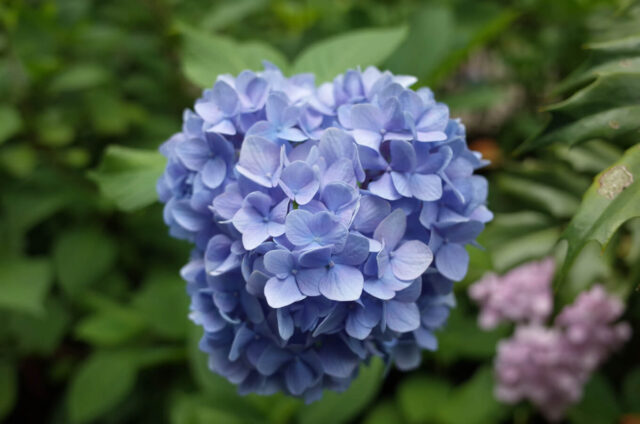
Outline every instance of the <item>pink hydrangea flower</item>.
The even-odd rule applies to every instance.
[[[499,343],[495,367],[497,383],[495,394],[498,399],[506,403],[515,403],[528,398],[549,420],[554,421],[561,419],[571,405],[579,401],[582,395],[582,389],[593,371],[602,363],[631,336],[631,328],[626,322],[615,324],[624,311],[624,305],[619,299],[606,293],[603,287],[598,285],[586,292],[581,293],[573,304],[565,307],[557,317],[553,327],[547,328],[537,324],[518,326],[513,336]]]
[[[547,319],[552,310],[552,297],[551,284],[555,269],[554,259],[548,258],[541,261],[527,263],[512,270],[503,276],[493,273],[489,273],[469,288],[469,296],[480,305],[479,324],[484,329],[494,328],[503,321],[542,323]]]

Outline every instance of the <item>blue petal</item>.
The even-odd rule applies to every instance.
[[[355,129],[362,129],[374,132],[377,132],[383,128],[383,122],[384,118],[380,110],[376,106],[369,104],[356,104],[351,109],[351,123]]]
[[[413,196],[420,200],[427,201],[433,201],[438,200],[442,197],[443,191],[441,178],[436,175],[412,174],[409,180],[409,190]]]
[[[406,217],[405,212],[401,209],[395,209],[392,213],[383,220],[380,223],[374,231],[374,239],[385,243],[386,248],[390,251],[394,250],[400,241],[404,236],[406,229]]]
[[[390,259],[391,267],[395,276],[401,280],[409,281],[418,277],[424,273],[433,260],[433,255],[430,249],[422,242],[415,240],[411,240],[403,243],[391,254]]]
[[[323,344],[318,353],[325,373],[331,376],[339,378],[349,378],[358,366],[358,357],[351,352],[341,341],[327,341],[327,343]]]
[[[228,358],[232,361],[236,361],[240,356],[241,352],[254,337],[256,335],[243,324],[236,333],[231,346]]]
[[[273,274],[284,278],[289,275],[294,266],[294,256],[287,250],[278,249],[267,252],[264,257],[264,265],[267,270]]]
[[[207,187],[214,189],[220,186],[223,182],[227,174],[227,165],[223,158],[218,156],[214,158],[209,160],[208,160],[201,171],[202,180]]]
[[[277,309],[276,315],[277,317],[278,331],[281,338],[286,341],[293,335],[295,327],[293,318],[289,312],[285,309]]]
[[[421,352],[419,348],[413,344],[405,343],[400,343],[394,348],[393,355],[394,361],[397,367],[401,370],[406,371],[417,368],[421,361]]]
[[[362,293],[364,281],[362,274],[357,268],[350,266],[337,264],[327,270],[324,277],[319,282],[319,290],[322,295],[329,299],[339,301],[348,301],[357,300]]]
[[[273,345],[269,345],[262,353],[256,365],[256,369],[262,374],[268,376],[272,375],[282,366],[292,359],[292,355],[286,351]]]
[[[298,209],[292,211],[287,215],[285,223],[285,234],[290,242],[297,246],[307,246],[313,242],[314,236],[311,231],[310,225],[314,215],[307,211]]]
[[[365,234],[371,234],[382,220],[390,213],[390,205],[387,201],[376,196],[365,195],[360,198],[360,206],[353,222],[353,228]]]
[[[230,116],[236,113],[238,105],[238,97],[234,89],[230,85],[223,81],[218,80],[214,85],[212,92],[214,101],[222,111],[225,115]]]
[[[306,365],[303,361],[296,359],[290,363],[285,372],[285,379],[287,388],[291,393],[292,395],[297,396],[301,395],[307,389],[314,384],[315,378],[313,373],[309,366]]]
[[[204,166],[208,159],[209,149],[206,142],[202,139],[198,138],[199,139],[192,139],[177,143],[175,150],[176,154],[185,167],[194,171],[199,171]]]
[[[273,308],[281,308],[304,299],[306,296],[301,293],[297,285],[295,277],[289,276],[283,280],[273,277],[268,280],[265,286],[264,293],[268,304]]]
[[[385,172],[376,180],[371,182],[368,187],[369,191],[374,194],[384,199],[389,200],[396,200],[401,198],[402,196],[395,187],[394,182],[390,174]]]
[[[390,164],[393,170],[399,172],[410,172],[414,170],[416,166],[416,154],[412,145],[412,144],[406,141],[398,140],[391,140],[390,145],[391,162]]]
[[[461,281],[466,274],[469,262],[469,256],[465,248],[458,244],[445,244],[437,251],[435,263],[438,270],[443,276],[455,281]]]
[[[408,303],[391,300],[384,304],[384,312],[386,324],[391,330],[403,333],[415,330],[420,326],[420,313],[416,303]]]
[[[277,183],[281,170],[282,165],[281,156],[281,147],[265,138],[258,136],[249,136],[245,138],[240,151],[240,157],[236,168],[238,172],[256,183],[265,187],[274,187]]]
[[[369,254],[369,240],[363,236],[351,232],[348,236],[346,243],[342,251],[334,257],[335,262],[343,264],[356,266],[362,264],[367,258]]]
[[[301,266],[308,268],[316,268],[323,267],[328,265],[331,257],[331,253],[333,249],[330,245],[325,247],[320,247],[308,250],[302,253],[299,258],[299,262]]]

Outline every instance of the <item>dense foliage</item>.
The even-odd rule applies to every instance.
[[[531,405],[505,406],[494,399],[492,367],[497,342],[511,332],[507,323],[485,333],[476,326],[477,310],[466,297],[467,286],[488,271],[504,272],[526,261],[551,255],[557,258],[555,312],[597,282],[626,301],[625,318],[640,335],[640,185],[639,122],[640,84],[640,9],[630,0],[397,1],[371,0],[231,0],[219,2],[164,0],[124,1],[7,0],[0,4],[0,207],[0,417],[10,422],[299,423],[354,422],[458,423],[535,422],[544,419]],[[485,250],[469,247],[469,275],[454,287],[458,303],[444,329],[438,333],[439,351],[424,354],[421,369],[405,374],[391,369],[383,380],[383,364],[374,360],[342,395],[326,393],[321,401],[308,405],[283,395],[239,397],[233,385],[210,372],[197,344],[202,332],[188,321],[188,297],[177,271],[189,257],[190,245],[168,237],[154,187],[167,162],[157,150],[161,142],[181,128],[182,113],[220,74],[262,69],[262,58],[279,66],[287,74],[314,71],[320,84],[356,65],[371,65],[419,77],[416,87],[429,86],[466,124],[469,144],[493,162],[483,173],[489,181],[489,205],[497,215],[478,240]],[[640,416],[639,338],[634,337],[588,381],[582,401],[569,410],[567,420],[573,423],[609,423]]]

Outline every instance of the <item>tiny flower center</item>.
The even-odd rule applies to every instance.
[[[381,128],[379,132],[380,132],[381,136],[382,135],[386,134],[387,130],[385,128]]]
[[[266,223],[269,222],[269,218],[268,216],[264,216],[262,220]]]
[[[292,269],[291,272],[292,275],[296,275],[298,272],[298,270],[296,269]]]
[[[333,261],[329,261],[329,265],[328,263],[329,268],[331,268],[335,266],[335,263]]]

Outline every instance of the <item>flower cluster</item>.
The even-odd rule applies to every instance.
[[[620,300],[607,294],[601,286],[597,285],[587,292],[582,292],[572,305],[566,306],[556,318],[552,327],[544,327],[540,321],[519,325],[511,338],[500,342],[495,363],[495,372],[497,383],[495,392],[498,399],[507,403],[515,403],[528,398],[549,420],[556,421],[561,419],[571,405],[579,401],[582,395],[582,389],[592,373],[608,356],[622,345],[631,336],[631,329],[627,323],[616,323],[625,308]],[[520,269],[529,270],[533,267],[538,267],[545,262]]]
[[[160,147],[169,162],[158,184],[159,198],[165,203],[164,218],[173,236],[194,242],[191,261],[181,270],[191,299],[191,319],[205,329],[200,348],[210,356],[210,368],[238,385],[240,392],[271,393],[281,391],[311,401],[320,397],[323,389],[344,390],[358,373],[359,365],[376,355],[404,370],[419,365],[422,349],[437,349],[433,331],[443,325],[453,304],[452,284],[465,276],[469,260],[464,246],[474,241],[492,215],[486,207],[487,181],[473,172],[485,164],[480,155],[467,149],[463,124],[450,118],[447,106],[436,102],[431,91],[425,88],[414,91],[408,88],[416,79],[371,69],[351,70],[316,88],[312,74],[302,74],[288,78],[269,63],[260,73],[245,71],[235,77],[222,75],[184,115],[183,129]]]
[[[548,317],[552,311],[553,303],[551,285],[555,269],[554,259],[548,258],[539,262],[530,262],[512,270],[503,276],[499,276],[494,273],[489,273],[469,288],[469,296],[480,306],[479,325],[485,329],[495,328],[502,321],[520,322],[543,323]]]

